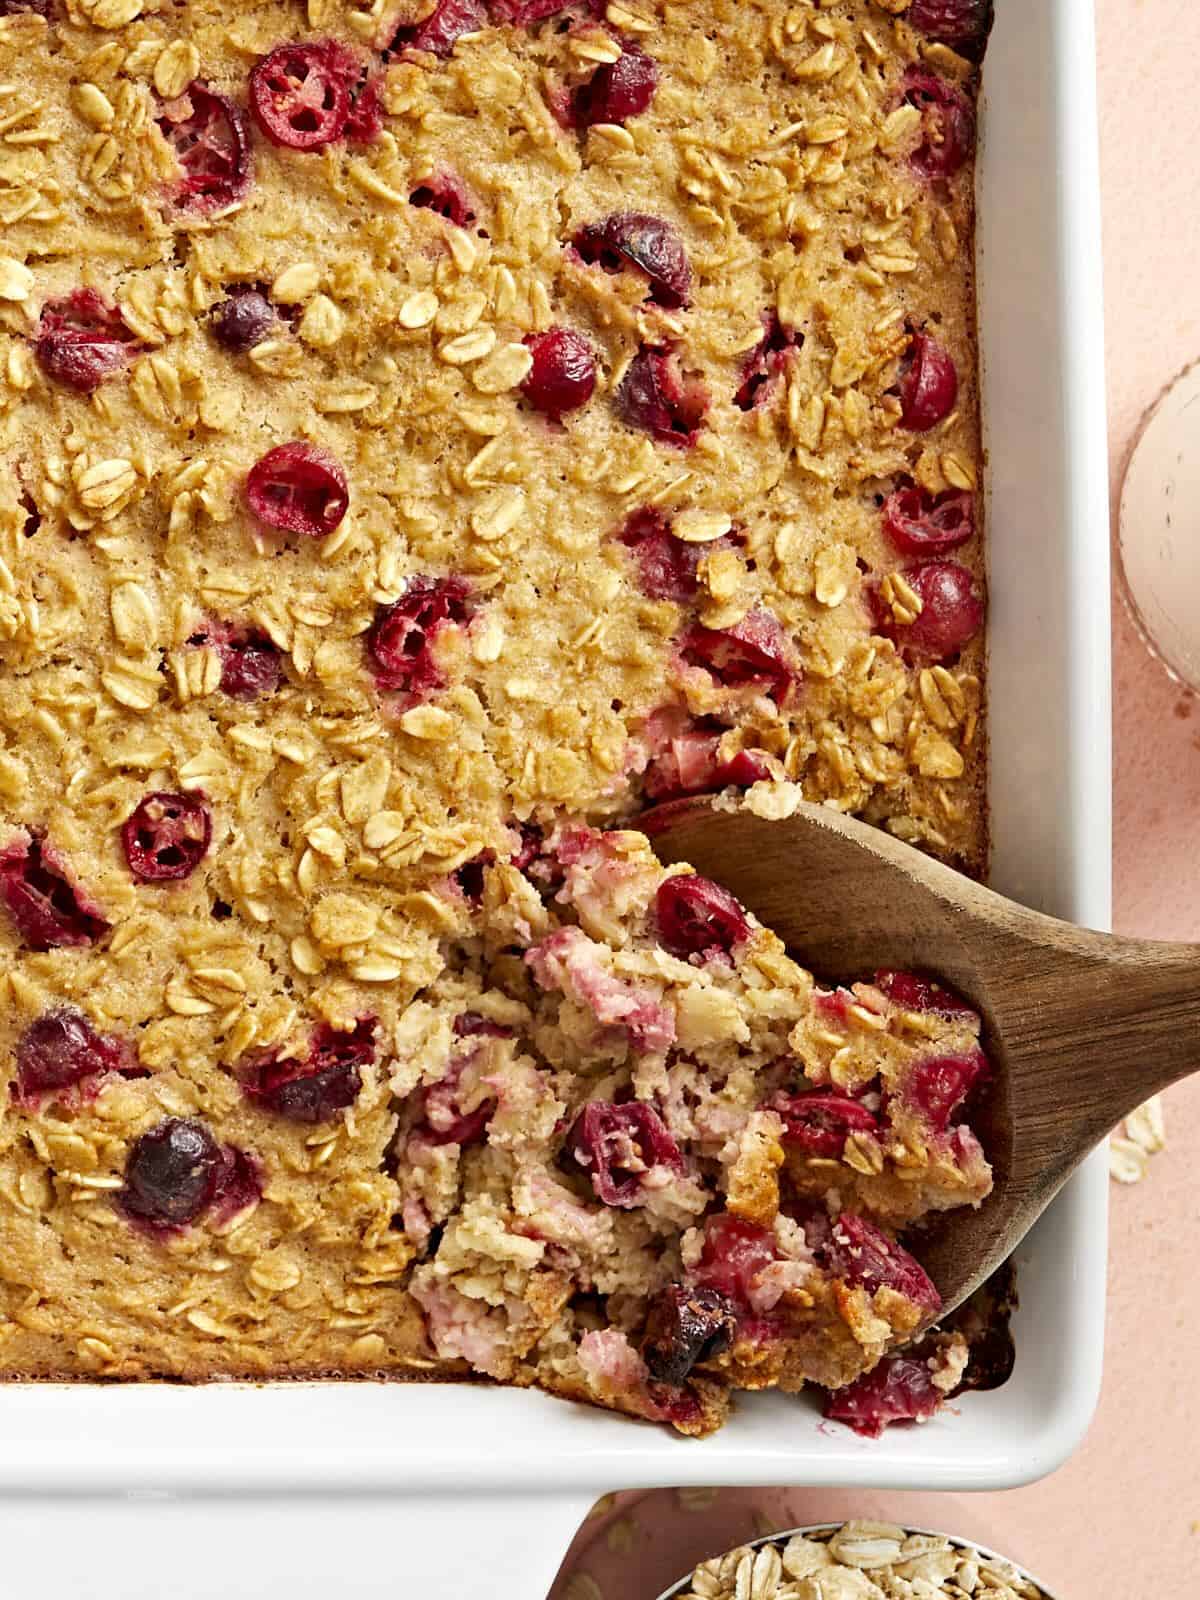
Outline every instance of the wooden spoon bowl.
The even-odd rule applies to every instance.
[[[981,1114],[971,1120],[994,1167],[994,1190],[979,1208],[944,1213],[929,1222],[918,1251],[943,1300],[943,1314],[959,1305],[1009,1256],[1074,1171],[1119,1120],[1152,1094],[1187,1076],[1199,1065],[1200,947],[1127,939],[1086,930],[1020,906],[868,824],[805,801],[778,819],[720,808],[704,799],[667,804],[638,819],[664,863],[686,862],[728,888],[808,966],[824,979],[851,981],[888,966],[939,977],[971,1001],[984,1019],[984,1041],[995,1071]]]

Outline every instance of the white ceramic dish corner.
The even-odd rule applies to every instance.
[[[127,1497],[235,1496],[227,1515],[245,1518],[244,1493],[387,1494],[400,1592],[430,1597],[476,1591],[483,1550],[491,1594],[540,1598],[584,1509],[612,1486],[787,1483],[957,1490],[1010,1487],[1052,1471],[1081,1442],[1098,1398],[1103,1341],[1107,1187],[1105,1163],[1094,1158],[1067,1189],[1022,1251],[1017,1373],[1002,1390],[972,1397],[931,1424],[868,1442],[820,1423],[815,1409],[781,1397],[753,1397],[720,1436],[700,1444],[536,1395],[464,1386],[11,1387],[0,1391],[0,1496],[42,1496],[39,1506],[0,1503],[0,1526],[44,1521],[50,1496],[117,1493]],[[1108,924],[1110,883],[1109,554],[1092,0],[1001,0],[987,65],[980,186],[980,282],[986,423],[990,458],[992,797],[996,886],[1028,903],[1099,928]],[[269,1564],[236,1593],[310,1593],[287,1574],[314,1575],[311,1546],[276,1538],[262,1557]],[[128,1520],[90,1512],[85,1573]],[[69,1567],[83,1508],[76,1505],[71,1537],[58,1550]],[[331,1529],[349,1508],[324,1507]]]

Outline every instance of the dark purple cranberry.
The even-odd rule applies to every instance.
[[[556,327],[543,333],[527,335],[523,343],[531,350],[534,365],[520,387],[528,402],[537,410],[555,419],[586,404],[591,398],[596,384],[596,361],[592,346],[583,335],[570,328]]]
[[[431,210],[457,226],[465,228],[476,221],[477,214],[475,205],[466,186],[460,177],[449,168],[441,167],[422,182],[409,194],[409,201],[414,207]]]
[[[881,969],[874,974],[873,983],[894,1004],[908,1010],[933,1013],[952,1021],[978,1023],[978,1013],[964,1000],[937,982],[914,973],[892,969]]]
[[[360,1018],[351,1032],[341,1032],[324,1023],[315,1031],[307,1059],[301,1060],[267,1057],[251,1063],[241,1082],[248,1097],[267,1111],[291,1121],[308,1124],[326,1121],[355,1102],[362,1085],[362,1069],[375,1061],[377,1020],[372,1015]]]
[[[744,411],[749,411],[763,404],[770,398],[774,380],[783,373],[804,342],[804,334],[783,324],[775,312],[765,312],[762,316],[764,334],[758,345],[750,352],[743,366],[741,384],[734,397],[735,406]]]
[[[952,1117],[978,1083],[986,1077],[989,1067],[986,1056],[976,1047],[965,1053],[947,1054],[925,1058],[915,1063],[909,1072],[900,1098],[919,1112],[937,1134],[946,1130]]]
[[[708,1217],[704,1225],[704,1238],[700,1261],[695,1270],[695,1277],[701,1285],[717,1291],[741,1312],[751,1311],[751,1294],[756,1278],[779,1257],[774,1234],[765,1228],[726,1212]]]
[[[252,285],[240,285],[231,289],[229,297],[215,305],[210,316],[210,325],[214,338],[224,347],[234,352],[240,353],[250,349],[265,338],[276,322],[275,309],[265,295]]]
[[[976,593],[972,573],[954,561],[928,562],[905,570],[902,577],[922,602],[922,610],[911,623],[897,623],[891,607],[884,604],[877,589],[869,597],[874,610],[874,623],[879,632],[892,640],[907,660],[920,664],[944,662],[956,656],[984,625],[985,605]]]
[[[975,141],[975,120],[973,108],[964,93],[946,78],[912,67],[904,78],[904,101],[921,112],[922,140],[910,157],[911,166],[929,179],[945,179],[957,173],[972,155]]]
[[[473,1037],[511,1037],[512,1032],[510,1028],[476,1012],[464,1012],[456,1017],[452,1026],[453,1035],[458,1038]]]
[[[881,1126],[875,1115],[859,1101],[844,1095],[819,1090],[796,1095],[780,1094],[767,1104],[779,1114],[784,1125],[783,1142],[807,1156],[829,1159],[841,1158],[847,1137],[854,1132],[877,1134]]]
[[[644,1102],[632,1101],[619,1105],[594,1100],[583,1107],[567,1137],[563,1154],[588,1175],[597,1198],[608,1205],[628,1210],[644,1203],[648,1183],[660,1183],[663,1174],[678,1175],[685,1169],[680,1149],[655,1109]]]
[[[585,83],[578,85],[571,93],[566,107],[568,126],[584,129],[599,123],[623,125],[630,117],[641,114],[649,108],[659,83],[659,70],[656,62],[635,46],[625,46],[617,61],[599,66]]]
[[[123,1042],[111,1036],[99,1034],[81,1011],[64,1006],[44,1014],[33,1022],[20,1037],[16,1049],[16,1086],[19,1097],[28,1102],[48,1093],[72,1088],[85,1079],[107,1072],[120,1072],[133,1067],[131,1052]]]
[[[901,366],[899,386],[903,425],[912,431],[921,432],[927,431],[946,418],[954,409],[958,392],[958,376],[953,358],[941,343],[925,332],[912,333],[909,346]]]
[[[249,702],[272,695],[278,690],[282,677],[280,654],[272,640],[263,632],[241,624],[213,620],[187,641],[194,646],[207,646],[217,650],[222,666],[220,690],[233,699]]]
[[[630,426],[646,432],[659,442],[682,448],[694,447],[705,420],[710,402],[709,389],[700,375],[684,369],[678,345],[671,344],[664,347],[642,347],[632,361],[616,393],[615,402],[618,415]]]
[[[486,0],[440,0],[431,14],[418,24],[398,28],[388,48],[390,53],[408,49],[427,52],[439,57],[449,56],[457,40],[465,34],[476,32],[485,26],[488,20]]]
[[[231,205],[245,194],[251,178],[250,148],[244,113],[232,100],[195,80],[179,98],[166,103],[157,119],[158,128],[175,153],[184,174],[174,197],[182,209],[218,209]]]
[[[723,731],[718,724],[702,721],[672,737],[667,748],[659,753],[646,768],[643,783],[645,797],[659,803],[694,795],[713,793],[731,787],[746,788],[773,775],[767,758],[757,750],[741,750],[726,759],[719,754]]]
[[[668,309],[680,309],[689,303],[692,283],[692,269],[683,243],[675,229],[661,218],[644,213],[622,212],[583,227],[574,235],[574,248],[584,262],[598,265],[610,273],[633,268],[648,280],[650,300]]]
[[[351,90],[361,77],[361,63],[336,40],[325,39],[282,44],[263,57],[250,72],[249,99],[256,121],[269,140],[276,145],[300,151],[316,150],[344,137],[351,108]]]
[[[977,62],[982,59],[994,19],[994,0],[914,0],[903,19],[934,41],[946,45],[967,59]]]
[[[411,579],[403,597],[380,608],[366,638],[366,647],[378,683],[382,689],[402,691],[417,701],[446,686],[446,680],[433,655],[433,643],[446,627],[464,625],[470,618],[471,585],[465,578],[434,578],[418,577]]]
[[[106,380],[124,371],[137,347],[137,341],[115,305],[95,289],[78,289],[43,305],[33,349],[39,365],[50,379],[80,393],[91,393]]]
[[[744,909],[731,893],[711,880],[694,873],[685,873],[666,878],[655,895],[655,917],[661,942],[670,953],[685,960],[695,956],[709,959],[715,956],[730,956],[735,948],[750,937],[751,929]]]
[[[311,537],[325,537],[338,528],[349,506],[349,490],[345,473],[339,462],[328,451],[303,441],[294,441],[272,448],[254,464],[246,478],[245,491],[251,509],[262,522],[275,529]]]
[[[970,492],[949,491],[933,497],[912,483],[896,489],[884,502],[882,513],[884,531],[892,545],[902,553],[917,556],[933,555],[953,549],[969,541],[975,535],[974,497]]]
[[[93,944],[109,931],[111,925],[91,896],[76,883],[59,854],[39,834],[21,834],[0,851],[0,896],[26,947],[39,952],[61,947],[80,947]]]
[[[731,1302],[716,1289],[672,1284],[655,1297],[649,1312],[641,1353],[652,1379],[676,1387],[683,1384],[697,1363],[714,1359],[727,1351],[736,1337],[737,1323]]]
[[[159,1228],[174,1228],[194,1222],[214,1199],[224,1163],[221,1149],[208,1127],[197,1119],[167,1118],[138,1139],[129,1154],[125,1172],[125,1186],[120,1195],[120,1204],[131,1217]]]
[[[894,1422],[924,1422],[936,1413],[946,1397],[933,1383],[930,1368],[924,1360],[901,1356],[887,1356],[872,1370],[845,1387],[828,1394],[823,1413],[827,1419],[843,1423],[864,1437],[877,1438]]]
[[[799,683],[800,671],[793,648],[773,614],[759,606],[727,630],[713,630],[696,623],[680,639],[680,653],[685,664],[702,667],[724,686],[733,689],[749,687],[760,689],[781,706],[787,704]]]
[[[906,1297],[926,1312],[937,1312],[943,1303],[937,1289],[914,1257],[873,1223],[853,1213],[841,1213],[825,1238],[814,1244],[814,1251],[820,1264],[832,1274],[854,1285],[862,1286],[872,1295],[885,1286]]]
[[[203,795],[156,792],[146,796],[122,826],[121,835],[126,860],[133,875],[145,882],[178,881],[188,878],[206,854],[211,841],[212,821],[211,811]]]
[[[486,880],[486,868],[495,862],[495,853],[490,850],[485,850],[452,873],[452,878],[465,899],[473,906],[478,907],[482,902]]]

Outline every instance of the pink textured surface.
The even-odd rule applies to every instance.
[[[1200,1388],[1194,1372],[1200,1293],[1192,1234],[1200,1217],[1200,1084],[1199,1080],[1168,1096],[1168,1151],[1154,1158],[1145,1184],[1114,1192],[1107,1368],[1101,1407],[1091,1435],[1074,1460],[1047,1482],[1008,1494],[973,1498],[743,1490],[688,1511],[673,1492],[625,1500],[583,1529],[569,1571],[599,1578],[604,1600],[648,1600],[692,1562],[773,1526],[851,1515],[880,1515],[974,1536],[1010,1554],[1071,1600],[1093,1595],[1186,1597],[1200,1594]],[[1200,208],[1195,201],[1200,169],[1200,103],[1194,66],[1200,55],[1200,4],[1195,0],[1098,0],[1110,434],[1114,500],[1140,418],[1168,381],[1200,355]],[[1115,599],[1115,927],[1151,937],[1200,939],[1200,701],[1175,685],[1148,655]],[[597,1600],[585,1585],[569,1591],[564,1572],[554,1600]]]

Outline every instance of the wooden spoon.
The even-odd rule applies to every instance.
[[[820,978],[850,982],[889,966],[940,978],[973,1002],[985,1021],[984,1042],[995,1070],[986,1105],[971,1121],[994,1167],[994,1191],[981,1207],[938,1215],[918,1245],[920,1259],[941,1292],[945,1312],[959,1305],[1014,1250],[1072,1173],[1118,1121],[1143,1101],[1200,1068],[1200,947],[1135,940],[1089,931],[1021,907],[866,823],[802,802],[793,815],[776,821],[698,801],[667,804],[638,820],[665,863],[685,862],[727,887]]]

